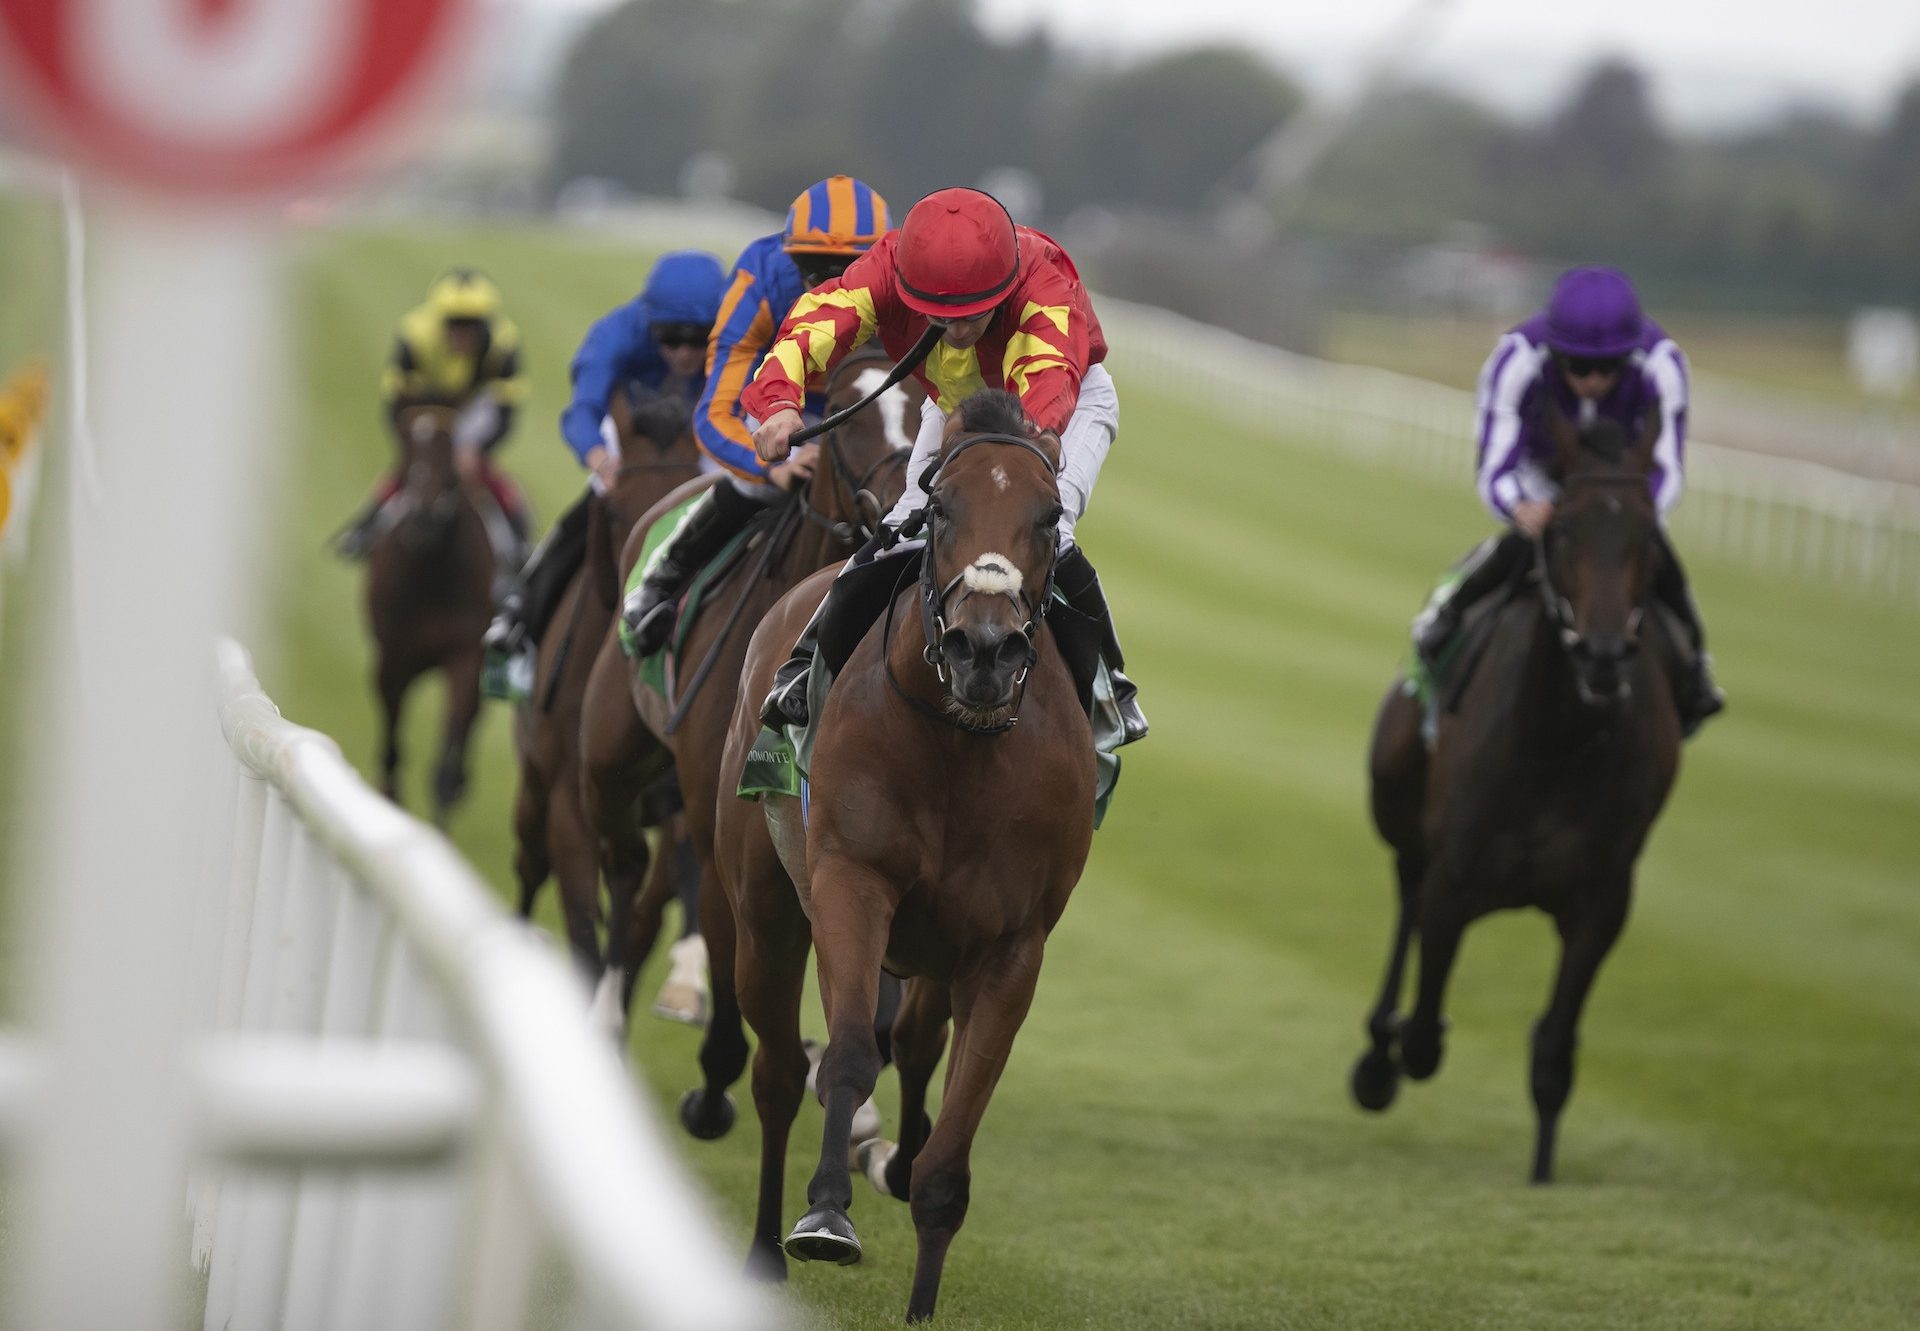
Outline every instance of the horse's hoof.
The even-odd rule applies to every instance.
[[[617,971],[607,970],[596,987],[589,1011],[590,1025],[615,1043],[624,1056],[626,1043],[625,1015],[621,1008],[621,995],[620,976]]]
[[[653,1005],[654,1014],[667,1019],[698,1026],[706,1024],[708,1013],[708,955],[703,936],[695,934],[676,942],[669,950],[672,961],[671,969]]]
[[[1417,1081],[1424,1081],[1436,1074],[1442,1062],[1444,1050],[1443,1039],[1445,1024],[1426,1031],[1410,1022],[1401,1032],[1398,1048],[1399,1065],[1406,1075]]]
[[[716,1098],[708,1094],[704,1088],[695,1087],[684,1094],[679,1103],[679,1116],[683,1125],[690,1134],[699,1140],[715,1140],[726,1135],[732,1128],[737,1116],[737,1111],[732,1095],[722,1092]]]
[[[823,1208],[807,1213],[784,1242],[786,1255],[800,1261],[831,1261],[841,1265],[852,1265],[861,1259],[861,1246],[850,1220],[844,1213],[837,1210]]]
[[[1395,1100],[1400,1079],[1400,1070],[1383,1050],[1368,1050],[1354,1064],[1350,1077],[1351,1092],[1358,1105],[1367,1111],[1378,1112],[1386,1110]]]
[[[858,1169],[881,1195],[892,1198],[894,1194],[887,1180],[886,1169],[899,1150],[896,1143],[877,1138],[861,1141],[855,1152],[855,1162]]]
[[[708,1014],[705,995],[696,989],[668,981],[658,993],[651,1010],[657,1017],[697,1027],[706,1026]]]

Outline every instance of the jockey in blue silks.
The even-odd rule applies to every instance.
[[[1431,667],[1456,634],[1467,607],[1514,576],[1531,557],[1532,544],[1550,519],[1559,490],[1550,472],[1555,453],[1541,414],[1550,407],[1581,426],[1601,417],[1616,422],[1633,438],[1652,411],[1660,422],[1649,485],[1662,522],[1683,491],[1689,392],[1689,365],[1676,343],[1644,312],[1628,277],[1609,267],[1580,267],[1561,274],[1546,309],[1502,335],[1480,373],[1477,392],[1478,490],[1484,504],[1508,529],[1474,550],[1413,623],[1416,652]],[[1688,635],[1692,668],[1675,697],[1687,735],[1724,707],[1724,697],[1712,680],[1701,620],[1680,562],[1669,543],[1653,594],[1674,613]]]
[[[615,389],[624,389],[631,407],[655,398],[682,399],[689,413],[706,386],[705,371],[708,344],[727,282],[718,257],[701,250],[680,250],[665,255],[655,264],[640,295],[599,319],[590,328],[571,364],[572,396],[559,421],[563,439],[590,474],[589,492],[606,492],[619,470],[618,433],[606,417]],[[584,493],[561,517],[522,570],[518,584],[504,599],[484,642],[491,652],[512,655],[537,643],[569,580],[584,560],[588,520],[588,493]]]
[[[754,240],[739,256],[723,298],[707,362],[705,387],[694,413],[695,438],[701,450],[726,473],[687,513],[622,611],[640,654],[656,652],[666,643],[675,621],[678,597],[688,581],[768,504],[812,475],[819,445],[807,444],[776,465],[762,463],[754,448],[751,420],[740,400],[796,301],[807,291],[839,275],[890,228],[886,201],[862,181],[843,174],[817,182],[792,201],[783,230]],[[806,403],[807,413],[817,420],[824,406],[816,394]]]

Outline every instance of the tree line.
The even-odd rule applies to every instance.
[[[644,193],[675,194],[689,158],[716,151],[732,164],[734,196],[777,210],[821,175],[852,170],[903,204],[936,187],[1017,169],[1040,184],[1036,221],[1056,225],[1086,206],[1203,226],[1220,212],[1254,152],[1305,103],[1295,82],[1241,48],[1202,46],[1118,65],[1095,62],[1039,33],[1000,39],[984,30],[969,0],[632,0],[588,25],[569,54],[557,84],[552,182],[602,176]],[[1920,301],[1920,77],[1909,85],[1883,123],[1862,127],[1821,108],[1796,109],[1765,125],[1718,137],[1680,136],[1661,122],[1642,72],[1615,59],[1598,63],[1543,122],[1516,124],[1463,97],[1422,89],[1392,94],[1364,110],[1285,214],[1294,234],[1395,246],[1421,245],[1474,222],[1515,252],[1548,261],[1606,260],[1628,268],[1667,298],[1774,308]]]

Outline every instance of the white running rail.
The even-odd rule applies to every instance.
[[[605,1038],[589,1029],[585,990],[554,951],[503,909],[446,840],[365,786],[326,736],[286,722],[260,688],[242,647],[219,644],[221,757],[197,942],[206,1016],[218,1033],[200,1061],[200,1151],[219,1157],[218,1176],[205,1164],[189,1185],[194,1261],[208,1274],[206,1328],[517,1328],[527,1324],[710,1331],[759,1331],[781,1324],[779,1309],[746,1281]]]
[[[1281,442],[1305,441],[1376,463],[1419,471],[1470,488],[1475,457],[1473,396],[1469,392],[1382,369],[1325,361],[1289,352],[1155,308],[1100,296],[1099,315],[1129,381],[1193,399],[1239,423],[1278,434]],[[1802,576],[1920,606],[1920,486],[1858,475],[1812,462],[1693,442],[1688,443],[1687,490],[1674,516],[1682,545],[1762,569]]]

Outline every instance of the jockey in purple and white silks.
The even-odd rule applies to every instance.
[[[1675,342],[1644,312],[1628,277],[1609,267],[1580,267],[1560,275],[1547,308],[1502,335],[1482,369],[1476,394],[1477,488],[1483,502],[1507,530],[1476,547],[1413,623],[1415,650],[1430,667],[1456,635],[1467,607],[1517,574],[1552,514],[1559,490],[1550,470],[1554,455],[1542,414],[1555,409],[1578,426],[1609,418],[1634,438],[1653,412],[1660,423],[1649,484],[1662,523],[1683,490],[1689,391],[1688,361]],[[1685,627],[1692,668],[1676,699],[1685,735],[1724,707],[1724,697],[1712,681],[1701,622],[1682,567],[1670,543],[1653,591]]]

